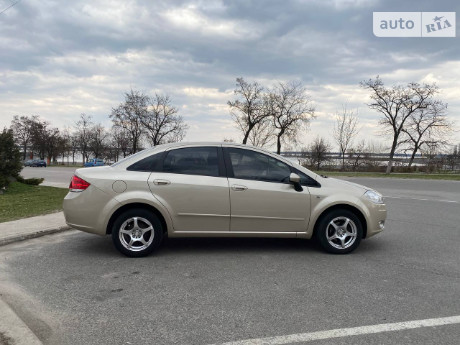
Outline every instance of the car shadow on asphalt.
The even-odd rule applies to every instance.
[[[272,253],[321,253],[321,250],[315,241],[302,239],[290,238],[204,238],[165,238],[159,249],[152,255],[157,256],[200,254],[200,255],[222,253],[255,254]],[[74,241],[73,249],[79,252],[93,256],[122,256],[115,248],[112,243],[110,236],[101,237],[97,237],[87,234],[77,234],[77,236],[84,236],[89,239],[85,241]]]
[[[309,241],[304,239],[286,238],[167,238],[162,245],[158,255],[166,255],[169,253],[179,253],[183,254],[192,253],[236,253],[243,254],[260,253],[286,252],[295,253],[317,251],[318,247],[314,241]]]
[[[201,255],[212,254],[261,254],[267,253],[290,254],[330,255],[322,250],[316,241],[296,238],[223,238],[202,237],[198,238],[165,238],[159,249],[152,255],[162,257],[173,255],[184,255],[197,254]],[[76,235],[87,237],[87,241],[76,241],[73,248],[78,252],[93,256],[111,257],[118,256],[124,257],[114,247],[110,236],[100,237],[84,233]],[[370,240],[363,240],[357,250],[350,255],[366,255],[370,253],[377,254],[385,251],[388,246],[392,247],[387,238],[383,239],[374,238]]]

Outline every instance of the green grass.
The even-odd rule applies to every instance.
[[[431,174],[421,173],[394,173],[388,174],[376,172],[351,172],[329,171],[315,171],[315,173],[322,174],[328,176],[333,176],[356,177],[369,177],[392,178],[415,179],[421,179],[444,180],[455,180],[460,181],[460,174],[445,174],[435,173]]]
[[[13,182],[8,187],[4,194],[0,195],[0,222],[4,222],[22,218],[51,213],[62,210],[62,204],[64,196],[68,193],[67,189],[43,186],[33,186],[24,184],[17,182]]]

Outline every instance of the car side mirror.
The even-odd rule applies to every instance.
[[[289,180],[291,184],[293,184],[294,187],[296,191],[300,192],[304,190],[303,189],[300,183],[300,176],[295,173],[291,173],[289,177]]]

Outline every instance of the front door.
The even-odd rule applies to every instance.
[[[307,188],[300,192],[296,191],[289,181],[291,169],[287,164],[268,155],[250,150],[229,147],[225,148],[226,152],[227,162],[231,167],[229,174],[229,179],[231,206],[231,231],[254,232],[306,232],[310,215],[310,195]]]

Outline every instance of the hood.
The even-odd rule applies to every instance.
[[[345,180],[339,180],[341,179],[332,178],[336,181],[356,187],[362,189],[369,190],[373,190],[372,188],[356,183]]]
[[[318,176],[317,181],[322,185],[326,185],[329,187],[337,186],[337,187],[349,189],[351,191],[361,194],[365,193],[368,190],[373,190],[373,189],[362,185],[344,180],[337,179],[335,178]]]

